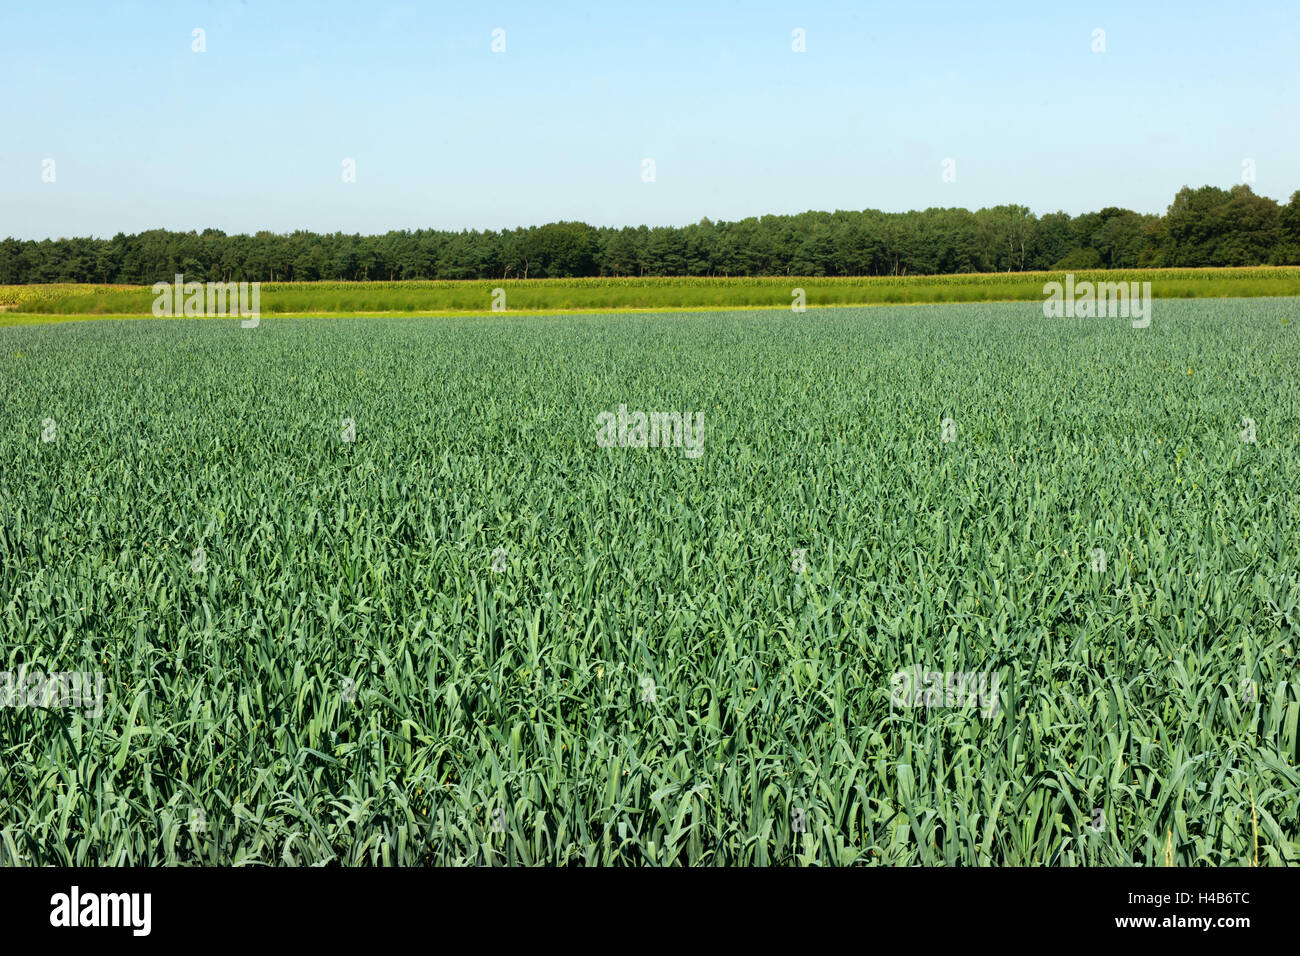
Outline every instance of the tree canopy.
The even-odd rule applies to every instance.
[[[183,273],[191,281],[268,281],[529,278],[600,276],[856,276],[1104,268],[1225,266],[1300,264],[1300,190],[1284,206],[1241,185],[1226,190],[1210,186],[1180,189],[1163,217],[1112,207],[1074,217],[1062,212],[1037,216],[1024,206],[1008,205],[981,209],[937,208],[893,214],[876,210],[803,213],[714,222],[706,218],[685,227],[594,227],[578,221],[499,231],[395,231],[380,235],[302,232],[228,235],[217,229],[183,232],[156,230],[114,237],[0,241],[0,284],[66,282],[149,284]]]

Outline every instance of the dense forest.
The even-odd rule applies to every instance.
[[[1073,217],[1062,212],[1037,216],[1021,205],[980,209],[938,208],[900,213],[838,211],[765,216],[733,222],[702,221],[685,227],[593,227],[577,221],[500,231],[396,231],[376,236],[313,233],[229,235],[214,229],[185,232],[153,230],[130,236],[24,241],[11,238],[0,241],[0,284],[67,282],[150,284],[183,273],[187,279],[205,281],[270,281],[525,278],[592,276],[747,276],[758,275],[851,276],[1138,267],[1178,267],[1300,264],[1300,190],[1284,206],[1241,185],[1228,190],[1208,186],[1181,189],[1162,217],[1113,207]]]

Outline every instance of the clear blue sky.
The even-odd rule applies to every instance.
[[[435,3],[293,2],[78,2],[0,0],[0,235],[34,238],[136,232],[147,228],[375,232],[405,228],[500,228],[574,218],[598,225],[674,224],[808,210],[1026,204],[1036,212],[1094,210],[1110,205],[1161,213],[1181,185],[1240,183],[1243,158],[1255,159],[1258,192],[1285,201],[1300,185],[1300,5],[1295,1],[1150,3],[773,3],[757,5],[662,2]],[[193,28],[206,30],[206,53],[191,52]],[[657,182],[642,183],[642,159],[655,159]],[[1093,28],[1105,29],[1106,53],[1091,52]],[[793,29],[806,30],[806,53],[791,51]],[[505,29],[506,52],[492,53],[492,30]],[[943,159],[956,159],[956,182],[941,180]],[[356,183],[342,182],[343,159],[356,161]],[[55,183],[41,181],[45,158],[55,159]]]

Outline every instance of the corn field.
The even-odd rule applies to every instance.
[[[771,308],[791,309],[795,290],[801,290],[808,307],[834,305],[932,303],[980,301],[1042,301],[1045,282],[1065,280],[1064,272],[1020,272],[919,276],[836,277],[604,277],[600,278],[362,282],[266,282],[261,285],[261,308],[266,315],[342,315],[433,314],[503,311]],[[1079,282],[1150,282],[1157,298],[1300,296],[1300,267],[1245,267],[1239,268],[1083,270],[1073,274]],[[156,295],[149,287],[53,284],[0,286],[0,324],[16,324],[44,316],[151,315]],[[186,281],[203,281],[206,277],[188,276]]]

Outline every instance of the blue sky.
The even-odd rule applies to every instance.
[[[138,232],[146,228],[374,232],[407,228],[501,228],[574,218],[598,225],[672,224],[818,209],[969,207],[1019,202],[1038,212],[1082,212],[1112,205],[1161,213],[1181,185],[1240,183],[1243,159],[1254,159],[1257,191],[1284,201],[1300,186],[1300,11],[1294,0],[1248,3],[768,3],[473,3],[227,2],[0,2],[0,235],[34,238]],[[191,51],[195,27],[205,30],[206,53]],[[355,160],[356,182],[342,182],[343,159]],[[794,29],[805,30],[806,53],[792,52]],[[505,53],[491,52],[495,28],[505,30]],[[645,158],[655,160],[656,182],[641,181]],[[943,182],[942,162],[955,159],[956,181]],[[1096,28],[1105,30],[1105,53],[1091,52]],[[41,180],[45,159],[54,159],[54,183]]]

